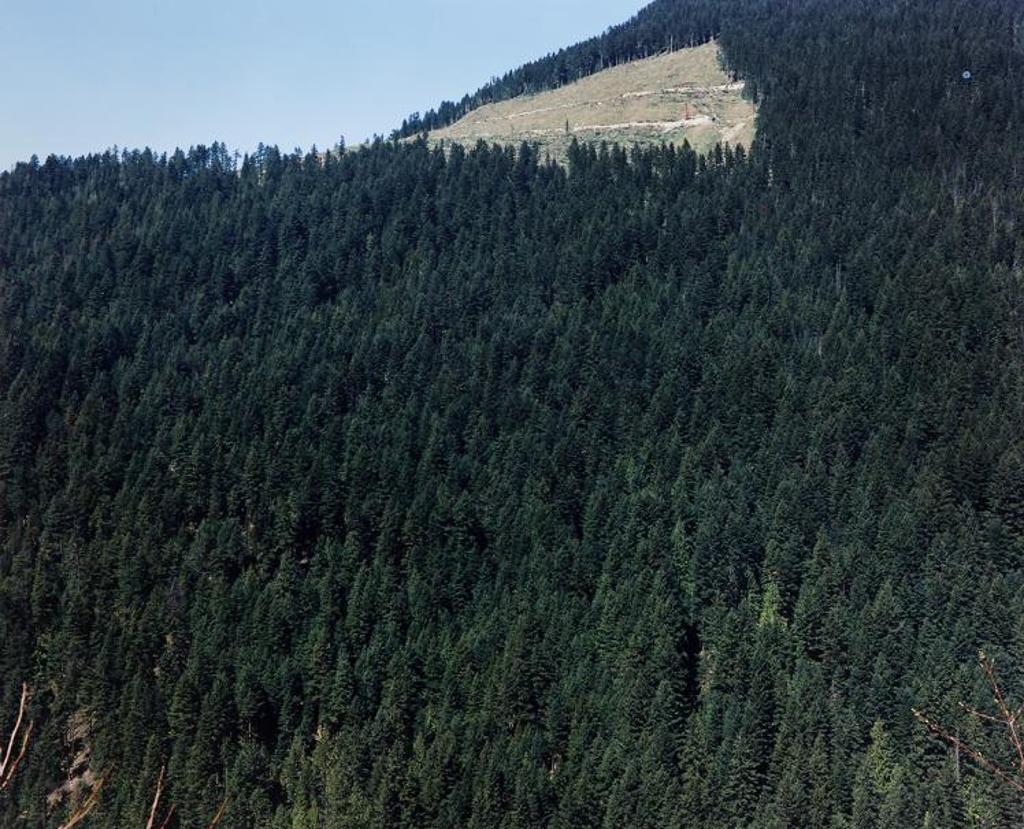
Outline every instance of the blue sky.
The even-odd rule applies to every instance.
[[[342,135],[352,144],[376,133],[387,134],[406,115],[477,88],[490,77],[624,20],[644,5],[644,0],[517,0],[503,4],[478,0],[401,0],[366,2],[311,0],[286,5],[229,0],[3,0],[0,23],[0,170],[33,155],[77,155],[110,147],[151,147],[159,151],[218,140],[245,153],[261,141],[287,149],[331,146]]]

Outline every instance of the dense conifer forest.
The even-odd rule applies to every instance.
[[[547,162],[528,146],[433,150],[422,139],[305,156],[267,148],[239,162],[220,144],[165,156],[137,151],[27,162],[0,176],[0,737],[10,733],[25,682],[32,740],[0,803],[0,827],[56,827],[104,781],[86,826],[144,827],[162,767],[174,827],[203,827],[226,800],[221,826],[324,827],[891,829],[1018,825],[1022,798],[920,727],[911,708],[924,708],[1000,760],[1005,749],[958,702],[985,707],[991,696],[976,656],[985,647],[1012,699],[1024,695],[1024,8],[1008,0],[659,0],[622,28],[509,75],[490,90],[508,96],[639,52],[714,36],[759,103],[758,138],[750,149],[575,147],[566,167]]]

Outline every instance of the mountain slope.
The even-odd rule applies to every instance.
[[[478,140],[502,143],[530,142],[539,144],[543,151],[564,159],[572,140],[617,142],[626,145],[637,143],[688,143],[700,152],[710,150],[718,143],[749,146],[753,137],[755,113],[753,105],[743,98],[744,83],[733,80],[721,67],[718,45],[711,41],[704,45],[623,64],[553,90],[479,107],[452,125],[428,134],[432,141],[453,141],[472,146]]]
[[[712,20],[726,60],[758,103],[758,133],[751,150],[570,145],[567,165],[545,163],[534,149],[380,141],[358,151],[304,156],[265,149],[238,165],[221,145],[161,157],[145,151],[23,164],[0,176],[0,735],[12,729],[23,680],[31,689],[32,742],[10,788],[0,792],[0,827],[53,827],[104,778],[93,826],[144,826],[161,768],[178,827],[203,827],[226,797],[225,827],[534,829],[1016,826],[1018,796],[926,734],[910,711],[922,707],[997,758],[1005,747],[957,706],[987,707],[991,694],[976,666],[979,647],[994,658],[1011,699],[1024,698],[1024,364],[1024,38],[1019,4],[1010,0],[738,0],[657,4],[615,35],[622,45]],[[546,86],[564,85],[539,61]]]

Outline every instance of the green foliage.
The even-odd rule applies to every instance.
[[[1022,664],[1022,386],[1023,60],[1010,1],[736,0],[724,21],[709,3],[656,3],[641,19],[651,49],[680,29],[720,37],[729,61],[761,97],[756,146],[696,156],[689,148],[573,148],[568,169],[542,162],[531,147],[432,151],[421,141],[306,156],[265,148],[238,164],[221,145],[158,157],[147,150],[23,164],[0,176],[0,711],[13,711],[23,678],[33,687],[34,745],[0,816],[0,826],[48,826],[46,797],[73,773],[115,771],[93,820],[108,826],[138,825],[161,764],[182,826],[203,826],[227,793],[225,825],[285,827],[768,827],[982,825],[1019,813],[1019,804],[916,730],[911,705],[947,710],[974,694],[974,656],[982,643],[1004,664]],[[1021,671],[1005,674],[1012,697],[1024,688]]]

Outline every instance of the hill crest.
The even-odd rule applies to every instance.
[[[732,78],[723,68],[718,44],[713,40],[700,46],[682,49],[612,67],[558,88],[481,106],[449,126],[429,133],[431,141],[473,144],[480,140],[498,143],[534,142],[555,158],[563,158],[572,140],[616,142],[622,144],[682,143],[686,139],[697,151],[707,151],[718,143],[749,145],[754,136],[756,108],[744,95],[745,83]]]

